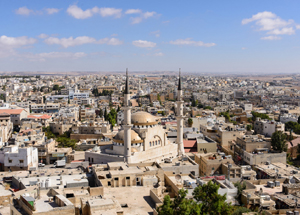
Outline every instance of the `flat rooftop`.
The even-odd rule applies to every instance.
[[[107,198],[111,198],[117,200],[122,206],[122,204],[126,204],[129,206],[126,208],[121,208],[124,210],[124,214],[132,214],[147,215],[152,214],[155,205],[150,196],[150,191],[153,187],[135,186],[131,186],[133,187],[118,187],[114,188],[110,187],[106,188],[104,197]]]
[[[59,207],[54,201],[50,202],[49,201],[49,197],[46,195],[42,195],[40,199],[36,199],[35,203],[36,207],[36,212],[46,212],[50,211],[54,208]]]
[[[189,159],[185,160],[185,161],[180,158],[176,157],[177,158],[173,158],[171,163],[169,163],[163,162],[159,164],[162,168],[165,167],[178,166],[178,165],[175,164],[179,164],[179,166],[183,166],[186,165],[193,166],[198,164],[196,164],[192,163]]]
[[[58,187],[62,188],[68,184],[84,183],[88,184],[88,179],[86,179],[86,174],[81,174],[83,175],[71,175],[53,176],[43,176],[37,177],[21,178],[20,181],[21,182],[27,187],[30,186],[30,182],[35,183],[39,180],[40,182],[45,181],[47,180],[45,179],[50,179],[50,186],[48,187],[55,187],[60,186]],[[62,177],[63,184],[61,186],[60,181],[60,177]],[[82,186],[81,184],[80,186]]]

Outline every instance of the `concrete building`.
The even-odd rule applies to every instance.
[[[10,146],[6,146],[3,151],[4,153],[4,170],[7,171],[12,170],[10,171],[24,170],[28,170],[31,168],[37,168],[38,166],[38,152],[37,148],[33,147],[26,147]]]
[[[255,135],[249,136],[244,135],[243,138],[237,138],[236,144],[234,146],[234,159],[238,162],[239,162],[250,165],[255,165],[264,163],[269,162],[273,163],[274,162],[280,162],[285,164],[286,162],[286,154],[285,152],[279,153],[273,152],[271,149],[271,143],[264,140]]]
[[[256,118],[258,119],[254,122],[254,130],[256,134],[261,134],[266,136],[267,137],[271,137],[274,132],[276,131],[280,131],[284,132],[285,130],[285,124],[284,124],[280,122],[261,120],[260,118]]]
[[[9,114],[10,116],[11,122],[12,122],[14,126],[18,126],[21,125],[21,121],[22,119],[27,117],[28,116],[28,112],[24,109],[0,109],[0,114]]]

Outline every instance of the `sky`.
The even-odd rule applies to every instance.
[[[271,73],[296,73],[300,71],[300,1],[254,0],[235,1],[231,0],[208,1],[196,0],[179,1],[169,0],[118,0],[110,1],[80,0],[76,1],[62,0],[43,1],[39,0],[0,0],[0,71],[95,71],[123,71],[127,68],[131,71],[178,71],[179,67],[183,72],[256,74]]]

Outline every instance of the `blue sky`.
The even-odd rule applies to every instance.
[[[77,1],[59,0],[44,1],[38,0],[1,0],[0,5],[0,71],[124,71],[127,67],[132,71],[177,71],[180,66],[183,72],[240,73],[292,73],[299,72],[300,42],[299,38],[300,32],[300,1],[253,0],[233,1],[178,1],[160,0],[143,1],[139,0],[133,1],[128,0],[100,1],[81,0]]]

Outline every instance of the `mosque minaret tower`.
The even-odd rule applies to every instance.
[[[177,133],[177,138],[178,150],[178,154],[179,156],[184,154],[183,136],[183,118],[184,120],[183,113],[183,107],[182,94],[181,77],[181,72],[179,68],[179,78],[177,96]]]
[[[123,106],[124,112],[124,120],[123,124],[124,134],[124,155],[126,162],[130,163],[131,151],[131,130],[132,126],[131,121],[131,106],[130,97],[129,86],[128,69],[126,69],[126,81],[125,85],[124,102],[124,108]]]

